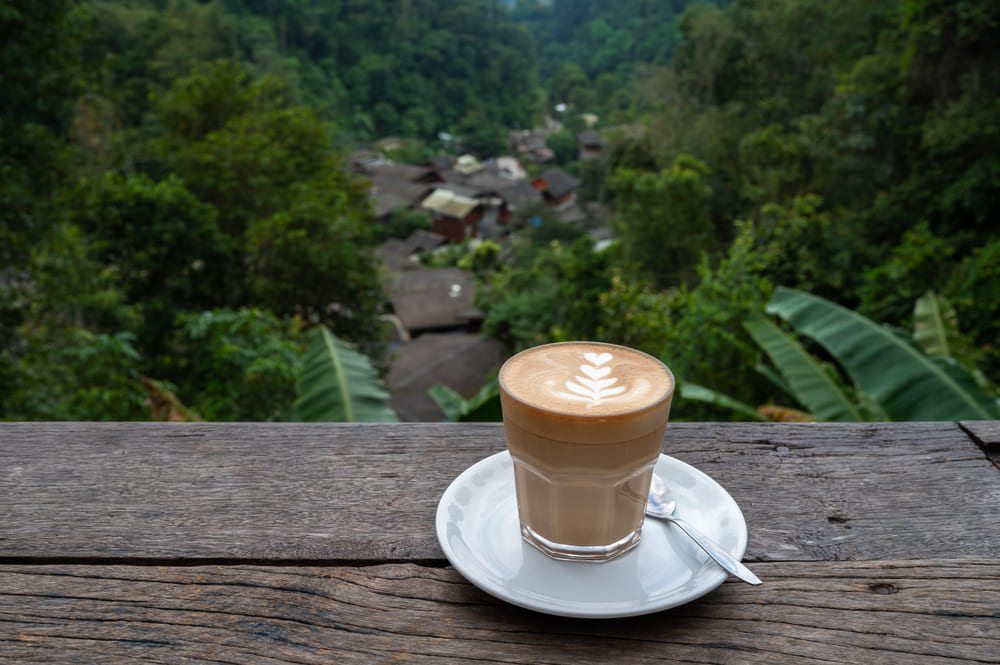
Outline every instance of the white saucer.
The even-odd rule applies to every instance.
[[[470,467],[454,480],[440,499],[436,517],[436,528],[439,542],[451,564],[465,577],[482,590],[512,604],[548,614],[586,618],[612,618],[650,613],[685,604],[720,586],[728,574],[673,524],[650,518],[645,521],[639,546],[624,556],[607,563],[567,562],[550,559],[522,540],[517,516],[512,461],[507,451],[494,454]],[[704,473],[672,457],[661,455],[655,469],[669,484],[679,505],[676,513],[735,556],[742,559],[748,540],[746,523],[738,505],[720,485]]]

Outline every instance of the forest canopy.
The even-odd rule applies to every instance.
[[[347,166],[348,152],[387,135],[414,139],[416,162],[457,136],[486,158],[507,150],[506,131],[561,120],[565,129],[549,136],[559,164],[580,181],[579,200],[610,210],[610,247],[599,246],[586,225],[560,222],[551,210],[531,210],[532,224],[479,246],[461,245],[438,257],[474,271],[485,331],[514,350],[545,341],[586,337],[631,345],[662,358],[691,389],[678,407],[678,419],[721,419],[773,413],[788,417],[919,418],[882,396],[887,384],[855,372],[852,355],[801,313],[807,312],[886,345],[886,356],[914,359],[902,377],[921,369],[962,387],[973,409],[996,410],[1000,355],[1000,238],[996,233],[1000,175],[1000,8],[989,2],[920,0],[740,0],[725,2],[420,0],[323,2],[304,0],[0,0],[0,360],[0,420],[125,420],[164,417],[157,405],[213,420],[293,420],[300,376],[326,331],[380,362],[384,296],[375,247],[390,231],[375,222],[365,181]],[[580,160],[574,142],[586,113],[608,143],[599,157]],[[830,409],[796,387],[805,374],[829,384],[840,408]]]
[[[92,0],[86,3],[92,16],[84,51],[91,66],[103,66],[107,77],[101,92],[114,101],[119,117],[128,124],[140,124],[147,110],[148,93],[165,90],[175,79],[186,74],[191,63],[225,59],[242,63],[252,76],[271,75],[283,80],[293,104],[315,108],[322,118],[336,121],[342,130],[365,141],[394,134],[432,139],[440,132],[452,132],[468,114],[481,110],[486,121],[506,126],[530,126],[538,113],[535,44],[527,30],[511,21],[498,3],[479,0],[348,0],[333,2],[304,2],[297,0],[187,0],[123,2]]]

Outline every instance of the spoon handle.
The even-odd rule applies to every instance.
[[[670,516],[664,518],[671,521],[679,527],[689,536],[712,558],[727,571],[746,582],[756,585],[763,583],[754,573],[738,560],[692,526],[677,517]]]

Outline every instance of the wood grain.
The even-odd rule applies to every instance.
[[[451,480],[470,464],[505,447],[500,424],[359,424],[0,423],[0,562],[95,561],[139,563],[143,561],[343,563],[352,562],[427,562],[443,558],[432,526],[438,499]],[[1000,505],[1000,472],[958,425],[949,423],[840,424],[679,424],[669,426],[663,451],[705,471],[727,488],[744,510],[751,532],[747,559],[754,561],[813,561],[992,557],[1000,550],[997,512],[982,507]]]
[[[1000,657],[1000,565],[995,560],[929,561],[763,563],[755,567],[768,582],[758,588],[732,581],[694,603],[656,614],[618,620],[577,620],[548,617],[502,603],[470,586],[453,569],[394,564],[363,567],[141,566],[0,566],[0,660],[6,663],[116,664],[185,662],[241,664],[318,663],[539,663],[584,665],[614,663],[748,663],[821,664],[846,663],[928,665],[996,663]]]
[[[960,425],[973,436],[975,440],[988,449],[1000,451],[1000,421],[964,421]]]
[[[983,448],[987,456],[994,464],[1000,470],[1000,421],[966,421],[961,423],[962,428],[966,431],[975,442]]]

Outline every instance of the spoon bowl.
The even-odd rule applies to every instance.
[[[761,580],[751,571],[737,559],[692,526],[674,515],[676,507],[676,502],[668,486],[662,478],[655,473],[652,477],[651,485],[646,508],[647,515],[672,522],[690,537],[714,560],[728,572],[751,584],[762,584]]]

